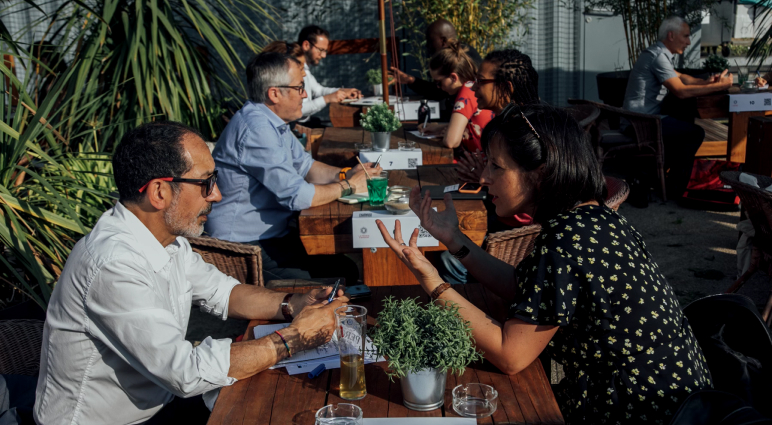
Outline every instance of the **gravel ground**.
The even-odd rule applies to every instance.
[[[683,307],[692,301],[708,295],[720,293],[726,290],[736,278],[737,272],[736,247],[739,235],[735,227],[740,217],[739,211],[713,211],[683,207],[672,201],[666,203],[654,201],[647,208],[639,209],[626,204],[622,204],[619,211],[642,235],[650,252],[675,291]],[[227,337],[234,338],[245,331],[248,321],[232,319],[222,321],[201,312],[194,306],[188,329],[187,340],[199,341],[208,336],[219,338]],[[738,292],[751,297],[761,311],[770,292],[770,279],[763,273],[758,273]],[[361,265],[361,255],[352,257]]]

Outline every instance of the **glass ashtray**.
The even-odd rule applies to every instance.
[[[393,214],[405,214],[410,211],[409,200],[410,188],[405,186],[395,186],[388,187],[386,198],[384,201],[385,208]]]
[[[478,383],[470,383],[456,386],[452,391],[453,401],[453,408],[457,414],[463,417],[474,418],[484,418],[492,415],[497,410],[498,392],[491,386]]]

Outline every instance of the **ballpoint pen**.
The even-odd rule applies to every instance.
[[[382,153],[378,158],[373,167],[374,168],[376,168],[379,164],[380,161],[382,157]]]
[[[429,116],[428,113],[425,117],[424,123],[423,126],[420,132],[422,137],[424,135],[424,131],[428,121]]]
[[[328,298],[328,303],[331,303],[335,297],[339,288],[340,284],[340,279],[338,279],[335,283],[331,292]]]

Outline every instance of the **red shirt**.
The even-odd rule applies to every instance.
[[[471,88],[474,82],[470,81],[462,86],[457,95],[454,107],[453,113],[459,113],[468,119],[467,127],[462,140],[462,145],[471,152],[475,152],[481,150],[481,135],[484,128],[494,117],[494,113],[489,110],[482,110],[478,109],[478,103],[475,95]]]

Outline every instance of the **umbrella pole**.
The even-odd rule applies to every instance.
[[[385,18],[385,11],[384,0],[378,0],[379,25],[380,33],[380,53],[381,57],[382,79],[383,93],[384,101],[388,107],[389,104],[388,76],[387,53],[386,33]]]

